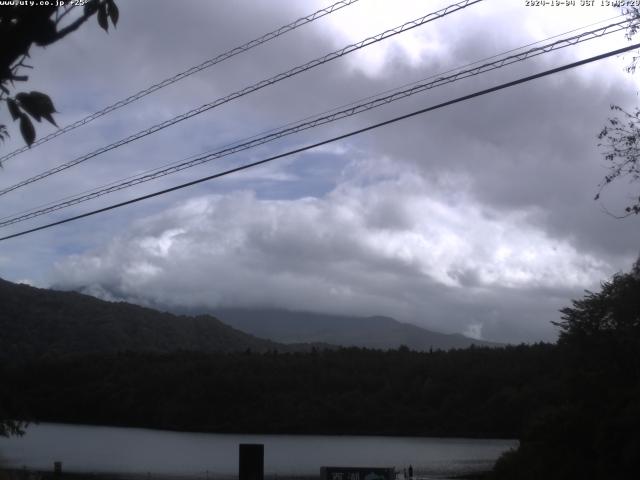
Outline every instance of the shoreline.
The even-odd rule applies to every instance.
[[[158,473],[94,472],[69,471],[58,474],[52,471],[46,471],[33,469],[19,468],[0,468],[0,480],[237,480],[239,475],[228,474],[202,473],[190,475],[188,474],[174,474],[170,473],[166,474]],[[305,475],[290,475],[264,474],[264,480],[318,480],[321,476]]]
[[[74,471],[57,474],[52,471],[37,470],[22,468],[0,468],[0,480],[237,480],[239,475],[218,474],[210,473],[189,475],[185,474],[136,473],[100,472],[80,472]],[[488,478],[490,471],[466,473],[445,477],[432,477],[416,475],[413,480],[483,480]],[[264,474],[264,480],[319,480],[321,475],[290,475]]]
[[[29,426],[50,425],[58,425],[78,427],[117,428],[158,432],[213,435],[226,435],[231,436],[236,435],[277,436],[293,436],[302,437],[306,436],[323,437],[353,437],[410,438],[425,438],[437,440],[484,440],[507,441],[519,441],[517,437],[502,436],[478,433],[468,434],[452,434],[448,435],[443,433],[433,434],[425,433],[381,432],[365,433],[367,432],[353,433],[342,431],[336,433],[324,432],[319,433],[294,431],[290,432],[283,431],[273,432],[236,430],[232,431],[185,430],[150,426],[113,423],[84,423],[68,421],[48,420],[40,420],[38,421],[28,421],[24,429],[26,434]]]

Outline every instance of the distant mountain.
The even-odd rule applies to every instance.
[[[257,338],[237,330],[208,315],[190,316],[180,316],[122,302],[108,302],[83,294],[35,288],[30,286],[8,282],[0,279],[0,359],[32,359],[72,354],[99,353],[111,353],[126,351],[167,353],[176,351],[221,352],[243,351],[250,349],[256,353],[277,349],[281,351],[306,348],[301,346],[296,348]]]
[[[264,338],[283,343],[316,342],[344,346],[354,346],[379,349],[395,349],[404,344],[412,350],[424,351],[439,349],[466,348],[473,344],[479,346],[498,346],[500,344],[476,340],[459,334],[446,334],[430,331],[412,324],[402,323],[391,318],[382,316],[364,317],[343,316],[272,309],[216,309],[212,313],[226,323],[242,331]]]

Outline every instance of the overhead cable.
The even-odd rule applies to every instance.
[[[334,137],[261,160],[230,169],[169,188],[135,198],[68,218],[26,230],[2,237],[0,237],[0,241],[11,239],[56,226],[129,205],[221,177],[257,166],[341,140],[403,120],[435,110],[508,88],[567,70],[639,48],[640,43],[629,46],[541,72],[466,95],[429,107],[406,114]]]
[[[352,44],[311,61],[242,89],[192,110],[167,120],[89,153],[8,187],[0,189],[0,195],[6,194],[14,190],[43,179],[72,167],[104,153],[174,125],[182,121],[263,88],[346,55],[360,49],[443,17],[484,0],[464,0],[437,11],[411,21],[392,29],[387,30],[379,34],[365,39],[357,43]]]
[[[82,126],[161,89],[201,71],[278,37],[311,22],[359,1],[360,0],[342,0],[327,7],[305,16],[264,35],[216,56],[199,64],[163,80],[124,99],[110,105],[100,110],[61,128],[37,140],[29,146],[24,146],[0,157],[0,165],[5,161],[61,135]]]
[[[629,21],[626,20],[593,30],[501,58],[472,68],[459,70],[451,75],[439,77],[432,81],[412,84],[409,88],[363,102],[338,111],[274,131],[261,137],[254,138],[241,143],[237,143],[212,153],[207,153],[161,169],[129,178],[118,183],[114,182],[101,188],[72,197],[68,197],[62,201],[26,213],[0,219],[0,228],[24,221],[103,196],[108,194],[178,172],[217,159],[267,143],[283,137],[358,114],[443,85],[491,71],[544,54],[622,30]]]

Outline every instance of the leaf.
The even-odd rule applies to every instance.
[[[14,121],[19,118],[19,117],[21,113],[19,108],[15,100],[11,98],[7,98],[7,104],[9,112],[11,116]]]
[[[29,94],[30,101],[38,105],[41,113],[55,113],[56,111],[51,98],[47,95],[41,92],[35,91],[31,91]]]
[[[56,112],[54,105],[49,96],[41,92],[33,91],[27,93],[21,93],[16,96],[16,98],[25,111],[38,121],[44,118],[51,123],[57,126],[51,114]]]
[[[97,16],[98,22],[101,28],[108,32],[108,16],[106,3],[102,3],[99,7]]]
[[[107,0],[108,9],[108,13],[115,28],[119,19],[119,10],[114,0]]]
[[[35,130],[33,125],[31,121],[27,115],[21,113],[20,120],[20,130],[23,138],[30,148],[31,144],[32,145],[35,140]]]
[[[39,23],[38,26],[34,30],[35,33],[34,38],[35,44],[39,46],[45,46],[50,44],[56,41],[57,37],[57,31],[55,22],[51,19],[47,19],[44,21]]]
[[[23,110],[24,110],[36,120],[40,122],[42,117],[37,106],[33,104],[28,93],[20,93],[15,97],[19,103]]]
[[[84,15],[88,17],[92,15],[97,11],[99,2],[97,1],[99,0],[89,0],[84,6]]]
[[[58,127],[57,123],[56,123],[51,114],[47,113],[42,115],[47,121],[57,127]]]

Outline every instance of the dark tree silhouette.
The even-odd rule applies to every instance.
[[[15,395],[15,391],[7,385],[7,382],[0,380],[0,437],[7,437],[13,435],[22,435],[27,424],[23,421],[18,421],[19,417],[24,417],[25,413],[18,405],[20,402],[19,398]],[[0,362],[0,378],[4,373],[4,365]]]
[[[55,125],[53,115],[56,111],[53,103],[49,96],[41,92],[34,91],[11,94],[17,82],[26,82],[29,77],[22,72],[32,67],[26,63],[32,45],[43,47],[58,42],[77,29],[95,14],[101,28],[108,32],[109,19],[114,26],[118,23],[119,12],[114,0],[90,0],[85,3],[81,14],[69,21],[76,9],[75,4],[68,2],[64,5],[55,6],[53,1],[48,5],[7,5],[0,7],[0,105],[5,104],[14,122],[18,122],[21,135],[29,146],[35,141],[36,134],[32,119],[38,122],[44,119]],[[21,434],[26,424],[12,420],[16,412],[6,399],[0,397],[0,436]],[[0,140],[4,140],[10,135],[6,125],[0,123]]]
[[[612,280],[603,283],[601,291],[596,293],[588,291],[583,299],[573,301],[573,307],[568,307],[561,310],[563,315],[561,322],[552,322],[561,329],[560,342],[571,343],[579,342],[583,339],[605,334],[620,337],[637,337],[640,333],[640,259],[638,259],[629,273],[624,274],[620,273],[615,275]]]
[[[29,76],[24,74],[24,70],[33,67],[26,63],[32,46],[46,47],[61,40],[76,30],[90,18],[95,15],[101,28],[108,32],[109,19],[115,27],[119,17],[119,10],[114,0],[90,0],[85,3],[81,14],[75,15],[79,2],[67,2],[63,5],[56,6],[53,1],[48,5],[12,5],[0,7],[0,102],[5,104],[14,122],[19,122],[19,129],[24,140],[29,146],[35,141],[36,134],[32,119],[38,122],[44,119],[55,125],[53,115],[56,111],[50,96],[38,91],[12,93],[16,82],[26,82]],[[9,134],[6,125],[0,124],[0,139],[5,140]]]
[[[637,433],[640,429],[640,259],[629,273],[619,274],[603,284],[599,292],[587,292],[582,299],[574,300],[572,306],[562,309],[562,320],[555,323],[561,330],[558,346],[560,362],[556,366],[565,389],[560,404],[542,407],[525,428],[519,448],[502,457],[495,467],[494,478],[511,480],[532,479],[594,480],[636,478],[640,467],[640,440]]]
[[[601,142],[597,145],[604,149],[604,157],[609,163],[608,172],[600,184],[595,200],[599,199],[603,189],[615,181],[624,178],[629,179],[633,182],[638,182],[640,178],[640,110],[637,106],[634,111],[630,112],[617,105],[611,105],[611,110],[616,113],[610,118],[597,137]],[[640,7],[630,6],[623,9],[623,13],[628,17],[631,22],[627,30],[626,39],[630,40],[640,31]],[[633,199],[624,209],[624,214],[615,216],[621,218],[640,213],[640,195],[637,199]],[[640,60],[640,56],[635,54],[626,70],[630,73],[634,73]]]
[[[2,420],[0,423],[0,436],[7,437],[13,435],[21,435],[24,433],[24,429],[26,425],[24,422],[22,422],[11,420]]]

